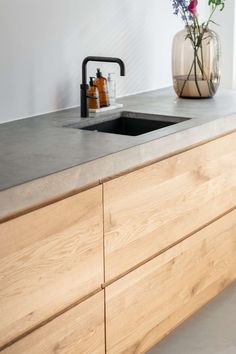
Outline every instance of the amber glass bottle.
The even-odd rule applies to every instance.
[[[103,77],[101,72],[100,69],[97,69],[97,73],[96,75],[97,77],[95,81],[95,85],[97,86],[99,92],[100,106],[101,107],[106,107],[110,105],[109,102],[108,90],[107,83],[107,79],[104,77]]]
[[[90,81],[88,90],[87,91],[87,95],[88,105],[89,109],[99,109],[100,107],[99,92],[97,87],[94,82],[95,78],[94,77],[90,77]]]

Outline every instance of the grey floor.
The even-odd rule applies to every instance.
[[[236,282],[229,287],[190,318],[152,349],[147,354],[236,354]]]

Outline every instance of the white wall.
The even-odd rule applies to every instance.
[[[0,13],[0,122],[12,120],[79,105],[79,87],[81,80],[81,63],[83,58],[88,55],[118,56],[124,60],[127,70],[127,77],[117,79],[117,87],[119,96],[171,85],[171,41],[175,32],[182,28],[181,20],[173,15],[170,0],[52,0],[1,0]],[[99,64],[104,74],[115,70],[118,74],[118,66]],[[89,75],[94,74],[96,66],[89,64]]]

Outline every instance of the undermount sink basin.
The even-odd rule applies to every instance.
[[[116,134],[134,136],[136,136],[168,126],[177,123],[163,121],[143,119],[124,117],[123,116],[118,118],[103,122],[95,124],[82,128],[80,129]]]
[[[68,125],[71,127],[78,129],[90,131],[106,133],[122,135],[133,136],[138,136],[146,133],[164,128],[184,121],[190,119],[188,118],[177,117],[171,116],[166,116],[132,112],[119,112],[111,117],[101,118],[93,118],[97,121],[94,124],[89,118],[89,122],[81,122],[78,124]]]

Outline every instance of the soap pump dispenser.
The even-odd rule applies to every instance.
[[[90,109],[99,109],[100,107],[99,92],[97,86],[96,86],[94,81],[95,79],[94,77],[90,77],[89,87],[87,91],[88,107]]]
[[[98,88],[99,94],[100,103],[100,107],[106,107],[110,105],[109,102],[108,90],[107,83],[107,79],[104,77],[103,77],[101,72],[99,68],[97,70],[95,84]]]

